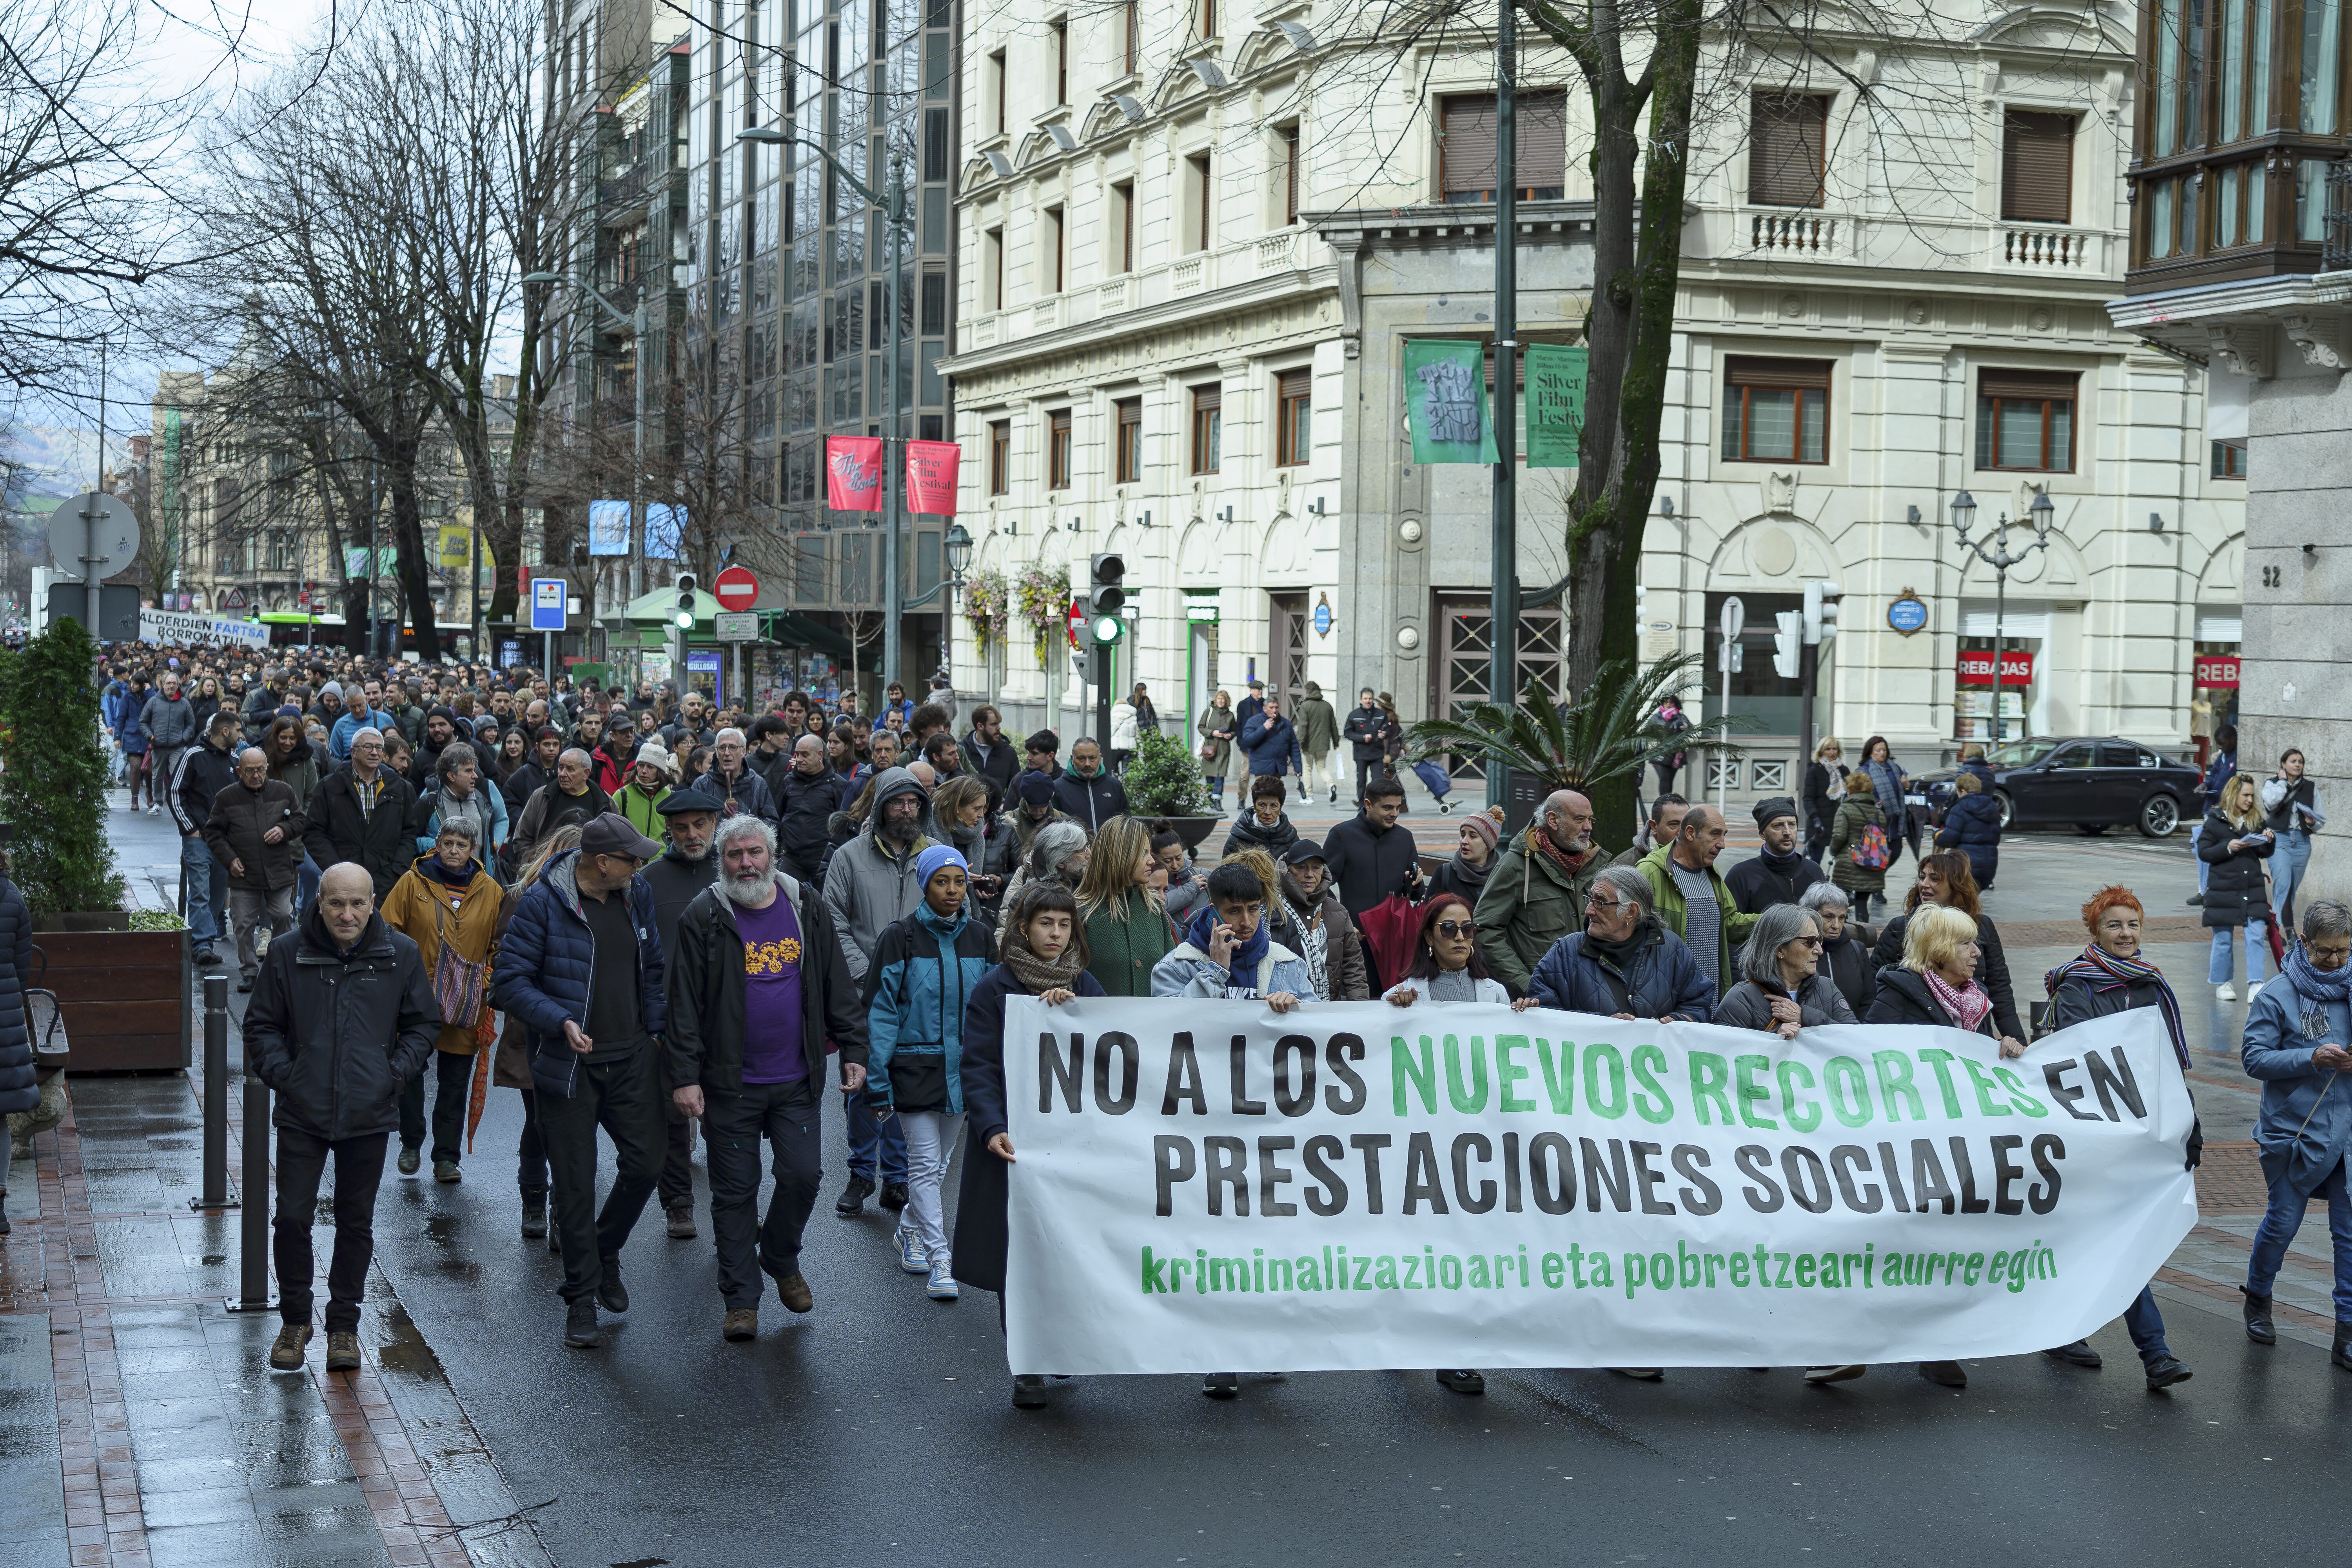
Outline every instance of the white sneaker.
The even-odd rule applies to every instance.
[[[2237,998],[2237,994],[2231,984],[2224,983],[2216,987],[2215,994],[2217,1000],[2224,1002],[2234,1002]]]
[[[919,1234],[910,1227],[900,1226],[893,1236],[900,1256],[902,1270],[910,1274],[926,1274],[931,1270],[925,1246]]]
[[[929,1267],[927,1294],[931,1300],[951,1301],[959,1299],[960,1292],[958,1284],[952,1276],[950,1260],[941,1259]]]

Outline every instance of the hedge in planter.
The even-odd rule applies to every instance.
[[[65,616],[0,664],[0,819],[13,825],[12,875],[35,916],[121,909],[124,889],[105,830],[109,765],[98,740],[100,713],[98,689],[92,679],[97,648],[78,620]]]
[[[1142,818],[1165,818],[1184,839],[1188,850],[1195,849],[1222,817],[1213,811],[1203,779],[1202,763],[1182,742],[1151,731],[1141,731],[1123,777],[1131,815]]]

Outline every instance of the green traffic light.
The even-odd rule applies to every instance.
[[[691,631],[695,625],[695,616],[691,611],[682,608],[675,615],[675,622],[678,629]]]
[[[1102,615],[1095,617],[1092,624],[1092,636],[1097,644],[1109,644],[1118,641],[1123,634],[1123,623],[1120,617],[1115,615]]]

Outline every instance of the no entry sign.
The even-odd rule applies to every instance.
[[[759,593],[759,586],[755,574],[742,566],[729,566],[719,573],[712,584],[712,594],[726,610],[738,612],[751,609]]]

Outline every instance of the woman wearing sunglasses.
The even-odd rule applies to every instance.
[[[1740,953],[1740,980],[1727,992],[1712,1015],[1715,1024],[1775,1033],[1791,1040],[1801,1027],[1859,1022],[1832,977],[1820,972],[1824,940],[1815,912],[1796,904],[1781,904],[1764,910]]]
[[[1522,1010],[1535,1004],[1526,998],[1514,1005],[1501,981],[1492,978],[1475,946],[1476,931],[1470,905],[1458,894],[1440,894],[1423,905],[1416,956],[1402,983],[1387,994],[1387,1000],[1399,1007],[1412,1006],[1424,993],[1433,1003],[1471,1002],[1516,1006]]]

